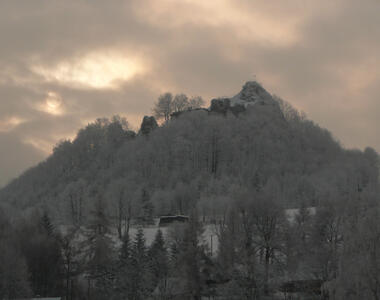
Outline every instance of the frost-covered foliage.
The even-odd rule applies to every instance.
[[[379,193],[379,156],[371,147],[362,151],[344,149],[326,129],[321,128],[281,99],[271,95],[256,83],[247,83],[238,95],[230,99],[214,99],[209,109],[189,109],[189,100],[183,95],[165,94],[159,98],[163,110],[160,117],[167,120],[159,127],[154,119],[145,117],[145,126],[137,133],[130,131],[127,121],[117,116],[111,120],[99,119],[80,130],[75,140],[58,143],[50,157],[18,178],[0,191],[0,201],[5,211],[15,217],[9,219],[0,214],[0,242],[4,263],[12,263],[16,268],[8,270],[0,288],[1,297],[21,297],[59,293],[71,299],[108,299],[117,298],[138,299],[174,297],[194,299],[217,296],[221,299],[270,299],[279,291],[290,293],[315,292],[315,286],[334,299],[379,299],[380,266]],[[168,235],[159,232],[150,246],[139,226],[153,227],[157,215],[190,215],[190,222],[174,228]],[[212,227],[211,241],[205,242],[203,232]],[[55,230],[60,223],[72,228],[69,232]],[[201,105],[201,99],[193,98],[194,107]],[[298,208],[291,210],[291,218],[285,213],[287,208]]]
[[[1,201],[21,210],[38,207],[46,209],[64,223],[85,224],[97,197],[104,198],[107,208],[107,213],[117,219],[119,228],[125,219],[130,220],[132,215],[142,219],[151,218],[152,212],[147,207],[154,209],[154,214],[187,214],[192,207],[200,206],[204,214],[220,214],[222,209],[235,197],[236,189],[260,189],[273,184],[282,196],[280,205],[286,207],[298,207],[302,204],[314,207],[326,199],[341,197],[358,189],[365,191],[378,183],[377,154],[369,148],[364,151],[343,149],[327,130],[321,128],[278,98],[273,98],[268,108],[265,104],[248,106],[246,110],[238,115],[231,113],[222,114],[198,110],[187,112],[171,120],[148,134],[136,134],[128,129],[128,123],[120,118],[100,119],[81,130],[73,141],[64,141],[58,144],[49,158],[27,172],[0,191]],[[215,201],[220,203],[219,208],[213,208]]]

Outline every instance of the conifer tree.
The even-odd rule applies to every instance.
[[[153,216],[153,212],[154,208],[152,202],[151,204],[150,197],[148,191],[144,188],[142,189],[141,200],[141,207],[140,220],[141,224],[146,225],[150,225],[154,224]]]
[[[20,228],[20,232],[18,232],[18,238],[20,241],[21,251],[25,257],[28,269],[31,286],[33,293],[43,296],[54,295],[60,294],[62,290],[62,269],[63,265],[62,256],[62,249],[57,237],[53,233],[53,226],[47,214],[40,216],[38,212]]]
[[[121,265],[126,265],[128,262],[130,258],[131,252],[131,242],[128,234],[126,233],[123,237],[123,241],[122,246],[120,250],[119,259]]]
[[[193,210],[190,220],[185,229],[184,233],[183,242],[181,246],[180,253],[181,258],[185,276],[188,292],[192,294],[193,299],[197,300],[201,300],[202,279],[201,272],[201,260],[204,254],[204,249],[200,239],[203,229],[199,221],[198,214]]]
[[[133,279],[131,275],[131,258],[132,246],[131,241],[128,234],[123,235],[123,241],[120,250],[116,273],[115,288],[115,292],[117,298],[122,298],[126,297],[131,289],[131,283]]]
[[[165,245],[165,241],[161,230],[158,230],[156,234],[155,239],[152,244],[150,248],[148,253],[150,265],[150,269],[152,273],[152,287],[154,288],[158,285],[160,293],[165,293],[166,285],[166,280],[168,275],[169,269],[169,261],[167,249]]]
[[[91,281],[94,282],[96,295],[100,299],[107,299],[112,291],[114,275],[114,263],[112,241],[108,234],[110,233],[110,224],[107,217],[104,203],[102,199],[98,198],[95,204],[95,208],[92,214],[92,219],[89,228],[87,243],[88,241],[88,259],[87,266],[89,285],[89,295],[91,292]],[[88,295],[89,298],[95,296]]]
[[[131,257],[129,278],[130,282],[130,289],[128,292],[128,299],[138,300],[142,300],[146,299],[149,293],[149,269],[147,252],[147,248],[145,242],[145,237],[142,228],[139,228],[135,238],[133,244],[131,252]]]
[[[48,236],[52,236],[54,233],[54,227],[49,216],[48,215],[46,211],[45,211],[42,216],[41,218],[40,225],[42,230],[45,231]]]

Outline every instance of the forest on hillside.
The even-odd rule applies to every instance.
[[[237,191],[268,190],[278,194],[279,204],[285,208],[305,206],[315,206],[331,198],[338,198],[345,193],[353,194],[356,190],[366,191],[372,186],[377,184],[378,154],[369,147],[364,152],[357,150],[347,150],[341,147],[328,130],[321,128],[281,100],[277,99],[280,110],[266,110],[262,107],[253,106],[237,116],[231,113],[211,113],[204,110],[187,111],[158,127],[148,126],[144,133],[130,131],[127,120],[117,116],[111,119],[99,119],[80,130],[73,141],[65,140],[56,145],[51,156],[13,181],[0,191],[0,200],[19,210],[26,211],[37,207],[48,212],[57,222],[85,224],[86,218],[97,197],[103,197],[111,216],[117,216],[120,202],[125,206],[131,206],[135,216],[141,213],[141,201],[146,195],[154,209],[154,215],[171,214],[187,214],[196,205],[203,213],[220,215],[235,198]],[[217,211],[211,211],[217,206]]]
[[[189,99],[182,95],[161,94],[153,110],[156,118],[162,120],[159,126],[154,117],[145,117],[139,132],[132,131],[126,119],[118,116],[99,119],[80,130],[74,140],[65,140],[56,145],[51,156],[0,190],[1,213],[0,234],[2,258],[0,269],[0,298],[8,299],[32,295],[51,296],[64,296],[68,299],[201,299],[283,299],[292,294],[305,293],[302,299],[380,299],[379,155],[370,147],[363,151],[344,149],[328,130],[321,128],[280,98],[270,95],[256,83],[253,87],[262,97],[256,105],[241,105],[241,101],[250,97],[252,84],[244,86],[239,99],[214,99],[208,109],[202,107],[202,98]],[[190,215],[188,223],[172,227],[167,237],[160,230],[151,246],[146,244],[143,228],[134,237],[128,233],[131,226],[150,226],[154,219],[163,215]],[[211,223],[220,242],[215,256],[211,254],[202,237],[205,224]],[[288,208],[298,208],[295,219],[289,222],[284,213]],[[119,244],[112,239],[112,232],[117,232]],[[316,214],[311,214],[307,207],[316,207]],[[59,229],[64,225],[71,229],[64,232]],[[178,296],[178,288],[184,292]]]

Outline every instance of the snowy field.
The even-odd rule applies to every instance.
[[[132,240],[134,239],[137,233],[139,228],[143,229],[146,245],[150,246],[154,240],[158,230],[160,229],[164,235],[165,241],[169,241],[173,231],[175,230],[176,226],[181,226],[181,224],[175,225],[175,224],[159,227],[159,219],[155,219],[155,225],[145,226],[146,227],[136,226],[132,225],[129,230],[129,235]],[[217,235],[217,227],[213,224],[204,224],[203,227],[202,243],[207,246],[208,250],[212,255],[216,255],[218,249],[219,243]],[[300,209],[285,209],[285,215],[287,219],[290,223],[294,223],[296,217],[299,213]],[[117,248],[121,246],[121,242],[118,236],[116,228],[112,227],[110,236],[114,243]],[[76,239],[79,243],[86,239],[85,234],[87,230],[85,227],[81,227],[77,235]],[[62,234],[66,234],[71,226],[64,225],[60,225],[59,229]],[[312,216],[316,214],[316,208],[314,207],[307,208],[308,213]]]
[[[203,233],[202,240],[207,246],[211,253],[211,249],[214,256],[218,248],[218,238],[217,238],[215,225],[208,224],[203,227],[204,231]],[[161,230],[167,242],[170,238],[170,233],[175,225],[171,225],[163,227],[159,227],[158,225],[151,226],[143,227],[144,234],[146,241],[146,245],[150,246],[154,240],[156,234],[159,229]],[[130,228],[129,233],[130,237],[133,239],[137,233],[139,227],[134,226]],[[113,235],[116,240],[114,241],[119,243],[116,232]]]
[[[143,229],[146,245],[150,246],[154,240],[158,230],[160,229],[162,232],[166,241],[170,240],[171,231],[175,230],[175,225],[171,225],[163,227],[158,227],[158,218],[154,225],[142,227],[140,226],[131,226],[129,230],[129,237],[133,240],[137,233],[139,228]],[[209,224],[203,226],[202,243],[208,247],[209,252],[215,255],[219,245],[218,240],[216,233],[216,229],[215,225]],[[116,247],[121,247],[121,242],[118,237],[116,228],[111,228],[111,237]],[[77,236],[76,240],[79,242],[84,241],[86,237],[85,236],[86,228],[81,227],[80,232]],[[60,232],[65,235],[70,230],[70,226],[65,225],[61,225],[59,228]]]

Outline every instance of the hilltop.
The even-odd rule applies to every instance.
[[[73,141],[66,140],[56,146],[51,156],[13,181],[0,191],[0,201],[10,210],[26,212],[37,208],[48,212],[60,222],[86,223],[90,212],[98,199],[105,201],[108,215],[116,217],[127,206],[131,208],[130,213],[134,217],[146,215],[175,214],[187,214],[192,207],[198,207],[204,216],[218,215],[243,193],[263,192],[275,195],[278,203],[285,208],[298,207],[302,205],[316,206],[328,199],[347,193],[351,193],[353,188],[363,191],[376,184],[378,173],[376,152],[369,148],[364,151],[343,149],[330,132],[309,120],[285,102],[269,93],[258,82],[247,82],[236,96],[229,98],[212,99],[209,108],[186,109],[172,114],[172,118],[158,127],[155,117],[145,117],[140,132],[134,132],[128,128],[127,122],[121,118],[99,119],[80,130]]]

